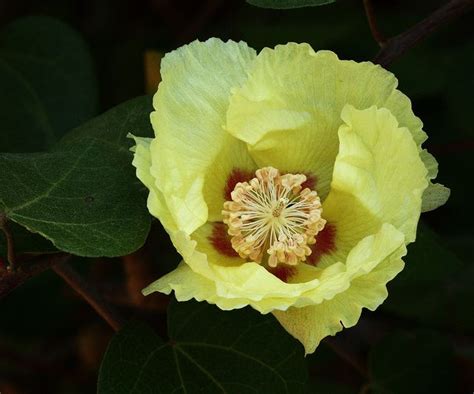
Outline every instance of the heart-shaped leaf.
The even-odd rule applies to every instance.
[[[96,114],[98,98],[97,86],[92,59],[86,46],[79,34],[62,22],[46,17],[27,17],[18,20],[5,27],[0,33],[0,117],[1,121],[0,152],[22,152],[43,150],[59,139],[64,133],[81,124]]]
[[[168,310],[168,327],[170,340],[165,342],[147,325],[137,322],[129,324],[112,339],[101,366],[98,383],[98,393],[116,394],[171,393],[239,393],[289,393],[294,394],[304,392],[307,378],[305,362],[302,347],[285,332],[272,317],[260,315],[249,309],[228,312],[224,312],[209,304],[192,302],[181,303],[173,302]]]
[[[131,143],[125,136],[130,132],[142,135],[151,135],[149,116],[151,109],[151,98],[143,97],[124,103],[74,130],[49,152],[29,154],[0,154],[0,209],[9,219],[50,240],[58,249],[82,256],[118,256],[130,253],[142,245],[149,231],[150,217],[146,208],[146,194],[131,165],[132,155],[129,149]]]

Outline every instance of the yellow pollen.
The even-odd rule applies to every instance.
[[[243,258],[261,263],[265,263],[274,268],[280,263],[295,265],[306,260],[311,253],[310,245],[316,243],[316,234],[324,228],[326,221],[321,217],[322,209],[320,199],[316,192],[301,186],[306,180],[306,176],[302,174],[289,174],[281,175],[279,171],[272,167],[264,167],[255,172],[256,177],[247,182],[237,183],[231,194],[231,200],[225,202],[222,213],[224,223],[228,224],[228,232],[231,236],[231,244],[235,251]]]
[[[275,217],[279,217],[283,209],[287,203],[289,201],[286,199],[280,198],[277,203],[277,205],[272,212],[272,215]]]

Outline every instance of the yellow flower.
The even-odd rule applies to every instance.
[[[386,284],[403,269],[406,244],[414,241],[420,211],[433,209],[445,202],[450,192],[444,186],[430,184],[437,172],[437,161],[420,146],[426,138],[421,122],[412,112],[410,100],[396,88],[398,82],[391,73],[369,62],[341,61],[330,51],[314,51],[309,45],[291,43],[257,53],[244,43],[211,39],[205,42],[196,41],[166,55],[161,66],[162,81],[154,98],[154,109],[151,118],[156,138],[136,138],[134,164],[139,178],[149,190],[148,209],[161,221],[183,259],[178,268],[151,284],[143,293],[175,291],[176,299],[206,301],[226,310],[250,306],[263,313],[272,312],[287,331],[302,342],[307,353],[313,352],[324,337],[356,324],[363,308],[376,309],[387,296]]]

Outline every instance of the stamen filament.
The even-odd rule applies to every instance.
[[[248,182],[237,183],[231,194],[231,200],[225,202],[223,213],[224,221],[228,226],[228,233],[232,236],[231,241],[232,246],[242,258],[246,258],[275,267],[280,263],[295,265],[305,260],[311,253],[310,245],[316,243],[316,234],[324,228],[326,221],[321,217],[322,209],[319,197],[316,192],[301,186],[306,180],[306,176],[302,174],[290,174],[280,175],[279,171],[272,167],[266,167],[256,171],[256,177]]]

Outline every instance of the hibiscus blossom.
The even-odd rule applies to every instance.
[[[134,161],[138,177],[149,190],[148,209],[162,223],[183,260],[178,267],[146,288],[144,294],[155,292],[174,293],[179,302],[194,299],[211,303],[224,310],[250,306],[262,313],[272,313],[287,331],[302,342],[307,353],[313,352],[324,337],[356,324],[363,308],[375,310],[387,296],[386,284],[403,269],[407,243],[414,242],[420,211],[433,209],[445,202],[450,192],[444,186],[430,183],[437,173],[437,161],[420,146],[426,138],[421,121],[412,112],[410,100],[397,89],[397,80],[391,73],[369,62],[342,61],[331,51],[314,51],[309,45],[291,43],[257,53],[244,43],[211,39],[205,42],[196,41],[166,55],[161,66],[162,81],[153,100],[155,111],[150,115],[156,138],[151,139],[135,137]]]

